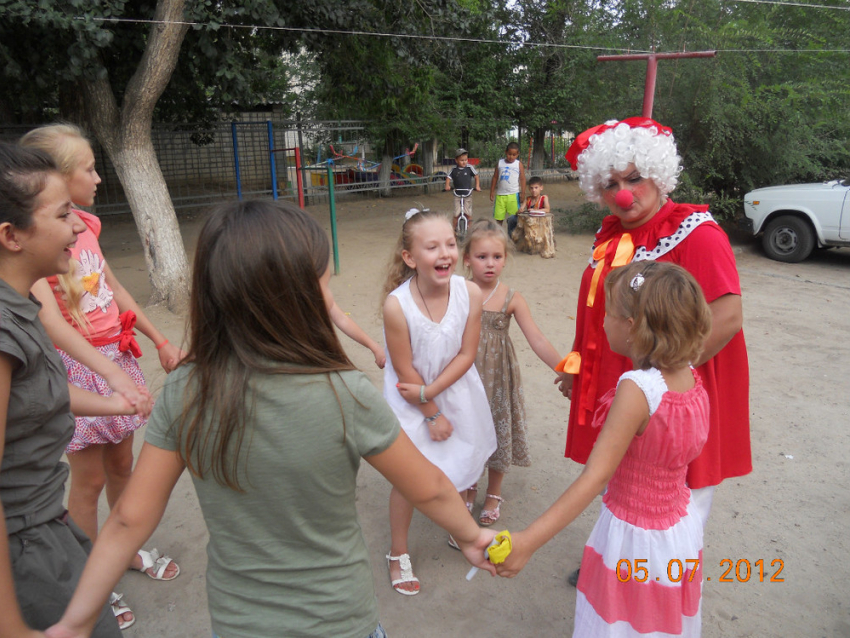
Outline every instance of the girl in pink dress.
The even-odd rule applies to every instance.
[[[631,359],[635,368],[621,376],[617,386],[602,397],[592,425],[603,428],[581,475],[543,515],[525,530],[513,535],[513,551],[503,565],[497,566],[498,574],[511,577],[520,571],[533,553],[576,518],[606,486],[599,518],[584,549],[578,583],[574,637],[679,636],[699,636],[701,628],[701,564],[704,522],[685,482],[688,465],[700,452],[709,434],[709,396],[689,362],[697,361],[711,327],[711,314],[699,285],[687,271],[673,264],[645,260],[611,271],[605,282],[607,314],[603,325],[611,349]]]

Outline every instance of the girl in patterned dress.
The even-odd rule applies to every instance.
[[[696,505],[686,482],[687,466],[700,452],[709,434],[709,399],[700,377],[689,364],[697,360],[711,329],[711,313],[696,279],[680,266],[644,260],[611,271],[605,282],[606,308],[604,330],[612,350],[632,359],[634,369],[621,375],[618,385],[602,398],[592,425],[603,428],[581,475],[548,510],[525,530],[513,535],[513,550],[504,565],[496,567],[501,575],[512,576],[519,572],[534,552],[575,519],[607,485],[598,520],[585,547],[578,581],[574,637],[683,636],[701,635],[701,567],[704,512]]]
[[[95,215],[75,209],[85,226],[72,250],[71,268],[68,273],[39,281],[32,291],[44,306],[40,316],[67,369],[69,382],[76,386],[104,396],[112,395],[111,379],[104,372],[104,366],[113,361],[146,395],[145,379],[136,359],[142,354],[134,335],[135,326],[155,344],[163,370],[170,373],[184,355],[153,324],[117,279],[105,260],[98,241],[102,223]],[[126,486],[133,466],[133,433],[147,422],[145,414],[75,418],[75,434],[66,448],[71,473],[68,506],[71,517],[94,542],[98,532],[97,509],[99,497],[105,486],[109,506],[114,506]],[[41,150],[53,157],[65,178],[73,203],[82,206],[93,205],[99,178],[94,165],[94,156],[90,145],[78,127],[63,124],[45,126],[31,131],[21,139],[20,145]],[[132,567],[157,580],[171,580],[179,574],[179,567],[169,558],[154,550],[139,552]],[[116,603],[115,610],[122,609],[120,620],[124,629],[134,622],[127,606]],[[69,335],[69,325],[95,349],[89,347],[74,334]]]
[[[508,251],[507,237],[501,227],[492,220],[482,219],[473,223],[463,249],[463,263],[482,292],[484,299],[482,306],[482,326],[475,364],[485,386],[496,431],[498,448],[488,461],[488,484],[485,503],[479,517],[480,524],[488,526],[499,520],[503,478],[511,465],[527,467],[531,464],[528,450],[523,388],[521,383],[519,367],[509,333],[511,316],[515,317],[531,348],[546,365],[553,369],[562,358],[533,320],[527,303],[521,294],[500,283],[500,278]],[[472,510],[475,490],[471,489],[467,507]]]

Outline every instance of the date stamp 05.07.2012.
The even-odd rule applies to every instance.
[[[722,573],[716,582],[747,582],[751,580],[761,582],[784,582],[784,578],[780,575],[784,567],[784,561],[778,558],[771,560],[767,569],[765,559],[758,559],[751,563],[747,558],[736,561],[727,558],[720,561],[719,565]],[[682,560],[674,559],[668,561],[667,570],[667,581],[675,583],[681,582],[684,578],[687,582],[692,582],[702,572],[700,558]],[[620,559],[617,564],[617,574],[619,582],[625,582],[632,580],[639,582],[646,582],[650,577],[650,572],[646,565],[649,559]],[[653,579],[660,582],[663,577],[657,576]],[[711,581],[712,577],[705,577],[705,581]]]

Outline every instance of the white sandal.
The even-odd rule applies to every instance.
[[[414,590],[408,590],[400,588],[399,585],[409,583],[414,583],[419,584],[419,579],[413,575],[409,553],[405,553],[398,556],[386,555],[387,562],[389,570],[391,561],[398,561],[400,569],[400,579],[391,580],[391,585],[395,591],[403,595],[410,596],[420,593],[418,587]]]
[[[116,618],[120,630],[124,630],[132,626],[136,621],[135,615],[129,607],[124,603],[122,601],[123,594],[112,592],[110,596],[109,603],[113,613]],[[128,621],[122,621],[120,617],[127,612],[133,614],[133,618]]]
[[[143,566],[138,571],[144,573],[154,580],[167,581],[175,579],[180,573],[180,567],[170,557],[159,554],[158,550],[154,548],[150,553],[141,549],[136,553],[141,557]],[[177,570],[172,577],[164,577],[168,566],[173,563]],[[148,570],[155,567],[153,575]]]

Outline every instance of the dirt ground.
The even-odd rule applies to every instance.
[[[850,637],[850,600],[841,570],[848,557],[850,413],[850,250],[818,251],[801,265],[769,261],[750,238],[732,240],[743,287],[745,330],[750,355],[753,474],[724,482],[717,490],[706,532],[704,559],[703,635],[709,638],[748,636]],[[411,556],[423,589],[417,597],[402,597],[391,590],[384,556],[390,546],[387,515],[388,483],[365,463],[359,477],[358,509],[370,552],[382,623],[392,638],[424,636],[562,636],[571,634],[576,592],[564,580],[577,563],[598,512],[598,501],[538,554],[518,578],[504,581],[481,574],[466,582],[467,564],[446,543],[446,533],[417,513],[411,529]],[[211,634],[205,594],[206,531],[189,477],[184,474],[174,491],[162,523],[146,547],[157,547],[179,560],[183,574],[171,583],[157,583],[133,571],[118,585],[139,619],[124,635],[206,637]],[[533,467],[515,469],[505,478],[503,516],[497,527],[519,530],[540,514],[576,477],[582,467],[563,457],[568,404],[552,384],[552,374],[535,356],[515,325],[512,332],[526,392]],[[377,340],[382,340],[377,311],[385,264],[399,231],[401,215],[417,200],[432,208],[451,210],[450,194],[380,200],[355,198],[337,204],[341,272],[331,280],[337,303]],[[559,233],[555,259],[518,254],[508,264],[503,278],[527,298],[537,324],[563,354],[569,351],[573,336],[577,288],[593,238]],[[141,303],[151,293],[133,220],[106,220],[101,243],[115,273]],[[161,307],[150,307],[149,314],[173,343],[181,340],[184,321]],[[350,356],[380,388],[382,376],[368,351],[341,335]],[[153,391],[161,387],[164,377],[152,345],[142,337],[143,365]],[[546,185],[554,209],[579,201],[575,182]],[[764,561],[764,583],[755,570],[747,583],[743,562],[726,576],[733,582],[720,582],[729,561]],[[182,222],[187,249],[191,250],[203,217],[200,213]],[[476,218],[490,212],[487,192],[475,195]],[[330,228],[327,203],[309,209],[326,228]],[[104,498],[101,522],[107,514]],[[136,436],[137,452],[143,436]]]

